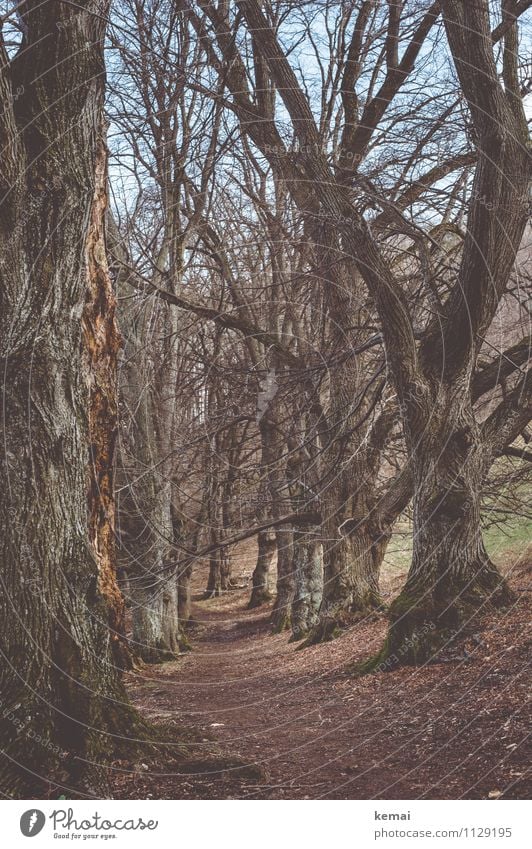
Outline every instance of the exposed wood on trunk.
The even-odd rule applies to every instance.
[[[90,540],[97,560],[98,570],[98,589],[109,605],[109,623],[113,653],[119,666],[129,667],[131,663],[129,652],[125,643],[124,600],[117,583],[116,566],[114,475],[115,448],[118,424],[117,381],[117,358],[121,340],[116,321],[116,300],[108,271],[104,228],[107,208],[107,151],[103,134],[98,139],[95,162],[95,192],[86,241],[87,291],[83,315],[84,344],[88,361],[86,370],[89,377],[89,441],[90,445],[88,515]]]

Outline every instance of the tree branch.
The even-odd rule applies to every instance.
[[[476,373],[472,382],[472,396],[474,401],[478,400],[482,395],[492,390],[515,371],[525,364],[530,358],[532,354],[532,343],[528,337],[525,337],[510,348],[503,352],[491,363]]]
[[[493,53],[487,0],[476,0],[473,4],[462,0],[441,0],[447,37],[462,90],[469,104],[477,142],[478,159],[472,190],[467,230],[458,279],[444,307],[443,333],[440,316],[431,324],[422,347],[421,356],[426,370],[449,381],[475,356],[506,288],[527,221],[527,189],[531,172],[531,162],[528,150],[528,129],[521,106],[517,109],[501,86]]]
[[[256,326],[247,320],[230,313],[225,313],[213,308],[200,304],[196,304],[181,296],[159,287],[128,264],[123,255],[123,251],[117,250],[117,229],[115,224],[108,227],[109,239],[109,249],[119,268],[125,271],[124,280],[131,286],[139,291],[147,290],[165,302],[195,314],[210,321],[226,329],[238,331],[251,338],[255,339],[275,352],[283,362],[294,368],[305,370],[307,366],[306,362],[294,355],[279,342],[275,335]]]
[[[514,24],[519,17],[532,6],[532,0],[520,0],[517,2],[509,3],[506,10],[506,14],[503,20],[493,31],[491,37],[494,44],[498,42]]]
[[[346,189],[337,183],[329,167],[320,142],[320,138],[309,103],[272,29],[268,23],[257,0],[237,0],[237,4],[251,31],[254,35],[289,114],[299,143],[306,174],[319,198],[327,218],[337,226],[344,238],[344,248],[353,258],[371,294],[375,298],[381,319],[387,356],[394,374],[398,391],[404,396],[408,396],[413,383],[421,378],[417,368],[417,354],[412,323],[405,293],[394,277],[388,265],[370,234],[366,223],[353,207]]]

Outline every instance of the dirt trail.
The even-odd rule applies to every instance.
[[[485,617],[457,656],[451,652],[443,663],[355,679],[344,671],[347,663],[366,658],[379,647],[387,624],[382,617],[361,622],[335,642],[297,652],[286,634],[271,636],[267,609],[245,610],[249,589],[232,592],[220,599],[195,601],[194,614],[197,622],[191,634],[194,650],[172,663],[151,667],[134,677],[130,693],[147,716],[199,731],[206,736],[195,744],[199,758],[211,747],[214,738],[225,757],[239,757],[247,764],[261,764],[263,779],[242,778],[235,770],[195,775],[158,774],[151,769],[116,789],[121,797],[186,798],[520,798],[530,796],[530,749],[526,749],[530,725],[530,646],[527,607],[531,590],[530,570],[520,566],[512,580],[520,598],[515,607],[501,618]],[[250,557],[242,557],[239,581],[247,580]],[[397,580],[388,587],[396,592]]]

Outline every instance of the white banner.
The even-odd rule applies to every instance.
[[[284,849],[293,843],[311,849],[323,849],[403,846],[417,848],[495,846],[502,849],[528,849],[532,846],[530,820],[531,803],[524,801],[310,801],[160,801],[152,800],[130,801],[7,801],[2,802],[2,844],[7,848],[23,846],[35,848],[76,844],[85,846],[148,847],[186,846],[201,849],[228,847],[235,849]]]

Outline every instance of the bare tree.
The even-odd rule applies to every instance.
[[[125,358],[120,380],[127,438],[122,440],[120,517],[122,564],[128,575],[128,596],[132,611],[134,651],[146,661],[171,658],[179,650],[178,595],[172,512],[176,452],[175,448],[182,316],[173,306],[153,293],[158,288],[175,295],[182,288],[186,250],[190,250],[207,201],[209,180],[215,163],[219,110],[185,88],[185,70],[194,74],[201,62],[202,47],[191,40],[188,21],[177,4],[155,0],[147,4],[131,0],[121,3],[111,33],[112,51],[109,111],[113,130],[121,135],[114,152],[114,164],[125,183],[123,197],[116,195],[118,225],[114,227],[113,251],[124,307]],[[134,177],[134,190],[126,178],[130,171]]]
[[[480,495],[488,461],[503,435],[494,427],[506,419],[505,435],[522,429],[529,407],[530,373],[519,382],[508,399],[480,427],[472,410],[471,383],[481,343],[507,285],[526,223],[525,193],[530,173],[527,126],[519,93],[516,46],[517,24],[511,18],[504,35],[503,78],[500,82],[493,51],[488,3],[442,2],[431,7],[421,22],[413,45],[414,51],[442,8],[448,43],[460,85],[469,108],[475,135],[477,163],[468,213],[467,228],[457,278],[438,314],[428,321],[419,345],[406,292],[340,180],[335,178],[320,147],[320,139],[309,103],[258,1],[236,2],[251,31],[261,31],[260,48],[291,118],[302,151],[301,162],[307,176],[313,182],[325,215],[338,221],[346,251],[353,256],[378,310],[391,375],[401,403],[407,443],[414,474],[414,549],[412,566],[406,586],[391,608],[392,626],[383,654],[397,663],[422,661],[446,641],[470,612],[487,601],[500,606],[509,600],[509,591],[484,549],[480,532]],[[413,68],[408,49],[399,61],[396,49],[390,49],[387,59],[390,85],[399,87]],[[350,149],[354,153],[366,144],[367,128],[362,124]],[[389,28],[390,48],[397,43],[397,36]]]

